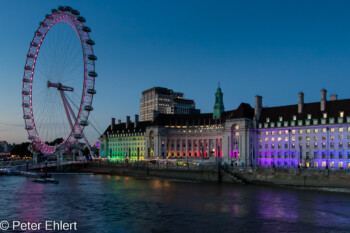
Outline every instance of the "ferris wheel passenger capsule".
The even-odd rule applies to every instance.
[[[87,92],[88,94],[92,94],[92,95],[96,94],[96,90],[94,89],[88,89]]]
[[[73,15],[80,15],[80,12],[78,10],[72,9],[71,12]]]
[[[77,20],[83,23],[87,21],[86,20],[84,17],[80,16],[79,17],[78,15]]]
[[[98,60],[97,59],[97,56],[96,56],[92,54],[90,54],[89,56],[88,54],[88,59],[94,61]]]
[[[93,45],[95,45],[95,42],[93,40],[89,39],[88,39],[84,41],[86,42],[85,43],[92,46]]]
[[[28,65],[26,65],[25,68],[25,70],[32,70],[32,67]]]
[[[80,120],[80,125],[83,126],[88,126],[89,125],[88,121],[82,120],[81,122]]]
[[[80,134],[74,134],[74,138],[79,139],[83,138],[82,137],[82,135]]]
[[[95,71],[92,71],[88,72],[88,74],[91,78],[92,77],[96,78],[98,75]]]
[[[88,111],[92,111],[93,109],[94,108],[90,105],[86,105],[84,108],[84,110]]]

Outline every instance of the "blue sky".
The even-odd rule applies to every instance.
[[[69,5],[78,10],[87,20],[86,24],[92,28],[91,38],[96,41],[95,52],[99,59],[96,65],[96,70],[99,74],[96,84],[97,93],[93,103],[95,110],[92,115],[102,132],[110,122],[111,116],[124,121],[126,115],[139,114],[139,101],[143,90],[156,86],[162,86],[186,93],[185,97],[194,99],[198,108],[205,112],[212,112],[217,84],[220,81],[224,96],[225,110],[235,109],[242,101],[254,105],[254,96],[258,94],[263,96],[263,106],[272,106],[296,104],[298,100],[297,93],[302,90],[305,94],[305,102],[320,101],[320,90],[325,87],[329,94],[338,94],[341,99],[350,98],[349,88],[350,60],[350,1],[191,1],[187,0],[165,1],[116,1],[79,0],[64,1],[46,0],[26,1],[4,0],[0,9],[1,46],[0,62],[2,70],[0,77],[0,105],[2,109],[0,117],[0,139],[15,142],[25,141],[27,137],[22,116],[21,99],[21,90],[24,64],[29,45],[38,24],[51,9],[61,5]],[[90,141],[96,141],[98,136],[92,129],[88,129],[87,134]]]

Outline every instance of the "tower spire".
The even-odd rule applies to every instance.
[[[223,94],[220,87],[220,82],[218,82],[218,86],[217,90],[215,94],[215,101],[213,115],[213,119],[219,119],[221,116],[222,112],[224,112],[223,95]]]

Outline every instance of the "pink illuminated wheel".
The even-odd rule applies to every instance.
[[[84,25],[86,19],[80,15],[79,11],[75,10],[70,7],[65,7],[59,6],[58,9],[53,9],[51,14],[46,15],[44,21],[39,23],[39,28],[35,31],[33,40],[31,42],[24,69],[22,96],[23,117],[25,122],[25,128],[28,133],[28,139],[32,142],[36,149],[41,151],[44,154],[52,154],[57,147],[67,149],[75,145],[79,139],[86,139],[83,132],[84,128],[89,124],[88,119],[90,113],[93,109],[92,104],[93,97],[96,93],[94,86],[97,75],[95,71],[95,62],[97,59],[93,52],[93,45],[96,43],[88,37],[91,29]],[[58,138],[64,139],[61,144],[55,146],[48,144]]]

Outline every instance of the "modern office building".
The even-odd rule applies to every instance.
[[[241,103],[237,109],[229,111],[224,111],[222,89],[218,88],[215,97],[215,103],[213,113],[199,114],[158,114],[153,121],[145,122],[140,140],[144,140],[142,150],[145,159],[161,158],[166,159],[188,159],[206,161],[218,161],[218,157],[223,161],[241,166],[309,167],[322,168],[350,168],[350,99],[338,100],[337,95],[331,95],[328,101],[326,90],[321,90],[321,102],[309,103],[304,103],[304,93],[299,93],[298,104],[278,107],[262,107],[262,96],[256,96],[254,108],[245,103]]]
[[[192,100],[188,100],[183,98],[184,94],[180,92],[174,92],[173,90],[161,87],[156,87],[149,89],[142,92],[142,97],[140,101],[140,121],[151,121],[155,118],[158,113],[179,114],[187,114],[198,113],[201,112],[197,109],[195,109],[195,102]]]

